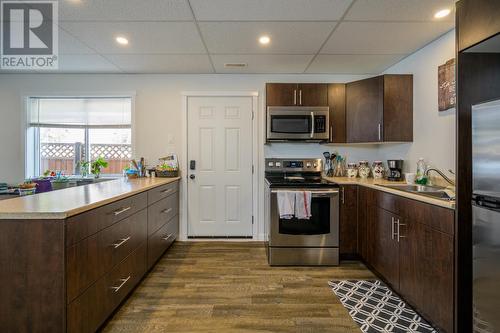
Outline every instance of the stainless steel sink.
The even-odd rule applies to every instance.
[[[380,185],[384,187],[402,191],[431,197],[439,199],[449,201],[454,199],[448,195],[445,191],[445,187],[434,186],[420,185]]]

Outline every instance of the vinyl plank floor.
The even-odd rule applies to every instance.
[[[324,332],[341,333],[360,332],[358,327],[326,283],[332,279],[373,279],[374,275],[360,262],[344,262],[338,267],[270,267],[267,263],[265,248],[262,242],[176,242],[168,251],[110,320],[103,329],[104,333],[170,332],[215,332],[219,333],[274,332],[320,333]]]

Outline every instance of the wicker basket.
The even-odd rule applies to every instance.
[[[179,170],[171,170],[173,171],[167,170],[155,170],[155,173],[156,177],[165,178],[169,178],[178,177],[179,173]]]

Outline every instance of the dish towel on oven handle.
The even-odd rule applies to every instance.
[[[295,217],[298,219],[308,219],[312,216],[311,211],[311,199],[312,195],[310,191],[299,191],[295,192]]]
[[[277,194],[278,209],[279,215],[281,219],[291,219],[294,217],[295,211],[295,193],[297,192],[291,191],[278,191]]]

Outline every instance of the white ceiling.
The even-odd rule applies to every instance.
[[[59,7],[59,72],[68,73],[312,73],[377,74],[450,30],[454,27],[454,12],[444,19],[437,20],[432,17],[436,11],[443,8],[453,9],[455,0],[89,0],[59,0]],[[262,47],[258,42],[258,37],[265,34],[271,36],[271,44]],[[120,46],[114,41],[117,35],[127,36],[130,43],[126,46]],[[245,68],[225,68],[224,63],[247,63]]]

